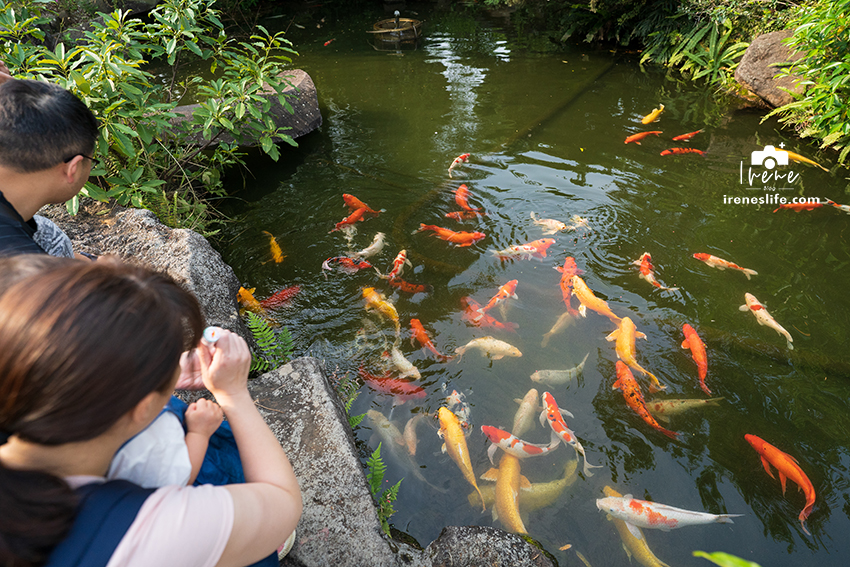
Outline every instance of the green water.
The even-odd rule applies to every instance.
[[[580,565],[576,549],[595,567],[629,565],[615,528],[594,505],[606,483],[625,493],[690,510],[742,514],[734,523],[645,531],[651,550],[669,565],[706,565],[692,550],[725,551],[767,566],[846,565],[849,549],[850,467],[850,365],[846,362],[850,306],[846,291],[850,216],[830,207],[800,213],[724,203],[724,197],[762,196],[740,183],[753,151],[779,144],[832,168],[834,161],[752,112],[719,102],[698,88],[637,67],[637,54],[597,51],[582,45],[560,51],[521,44],[497,24],[459,15],[420,12],[427,36],[417,50],[375,51],[365,31],[378,16],[341,22],[298,19],[288,35],[301,53],[295,64],[310,73],[318,89],[324,124],[277,164],[253,158],[251,177],[228,180],[236,198],[223,209],[235,219],[221,235],[220,251],[259,300],[288,285],[302,286],[292,303],[269,314],[292,331],[298,353],[323,359],[329,372],[356,378],[360,364],[378,373],[384,346],[395,338],[392,324],[364,310],[361,287],[374,286],[393,302],[401,316],[401,352],[421,371],[426,397],[400,404],[364,384],[351,414],[380,410],[400,427],[415,413],[435,414],[453,389],[466,394],[474,428],[467,441],[477,476],[490,468],[481,424],[510,428],[519,399],[532,387],[548,391],[575,416],[566,421],[582,443],[596,474],[580,478],[551,505],[527,514],[525,527],[563,565]],[[629,316],[648,337],[638,343],[638,360],[668,387],[659,397],[704,399],[690,354],[681,348],[683,323],[692,324],[707,345],[709,387],[723,404],[674,418],[668,427],[683,434],[675,442],[654,431],[629,409],[613,385],[617,355],[605,337],[616,327],[592,310],[542,347],[542,338],[564,311],[556,268],[574,256],[588,286],[620,316]],[[470,488],[456,465],[442,453],[434,422],[420,425],[416,460],[423,475],[446,493],[426,486],[385,449],[388,487],[404,476],[392,523],[426,545],[447,525],[502,525],[466,502]],[[413,264],[403,278],[433,287],[428,294],[399,294],[371,271],[321,274],[323,260],[366,247],[379,230],[387,235],[384,251],[369,260],[386,273],[399,250],[406,248]],[[743,436],[755,434],[797,458],[818,495],[804,535],[797,517],[806,500],[791,482],[785,497]],[[440,351],[447,352],[488,334],[517,346],[524,356],[491,361],[474,351],[446,364],[408,342],[410,318],[420,318]],[[587,219],[588,229],[557,233],[545,259],[500,262],[489,252],[543,237],[529,217],[530,213],[567,222],[575,214]],[[846,174],[794,163],[778,170],[799,175],[782,196],[818,196],[848,203]],[[518,333],[468,326],[461,318],[464,295],[484,304],[511,279],[518,279],[517,296],[496,319],[518,323]],[[563,446],[550,455],[524,461],[522,471],[533,483],[555,480],[575,451]],[[329,232],[346,214],[342,193],[351,193],[383,213],[358,224],[350,245],[340,231]],[[746,291],[756,296],[795,339],[792,354],[780,335],[739,310]],[[426,233],[411,234],[422,223],[487,233],[484,241],[458,249]],[[589,353],[582,378],[567,385],[546,387],[528,379],[535,370],[571,368]],[[470,186],[471,204],[485,209],[487,217],[461,223],[443,217],[457,208],[452,192],[461,182]],[[759,272],[749,282],[741,272],[714,270],[691,256],[704,251]],[[680,291],[661,292],[640,278],[633,263],[645,250],[652,254],[657,280]],[[363,456],[379,442],[366,420],[355,431]],[[280,265],[269,261],[269,241],[263,230],[273,233],[287,257]],[[664,131],[639,145],[622,143],[627,135],[646,130]],[[699,148],[707,154],[661,156],[660,151],[677,145]],[[457,155],[468,152],[472,157],[449,180],[446,168]],[[666,108],[659,121],[644,127],[639,120],[662,102]],[[522,437],[531,442],[548,442],[548,431],[538,426]],[[690,143],[671,142],[673,136],[705,128]],[[647,380],[637,377],[648,399]]]

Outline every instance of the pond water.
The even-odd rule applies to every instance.
[[[532,388],[552,393],[595,468],[546,505],[522,515],[527,529],[562,565],[580,565],[577,550],[594,566],[630,565],[615,528],[595,506],[607,484],[622,493],[691,510],[743,515],[731,523],[644,531],[651,551],[669,565],[706,565],[692,550],[725,551],[766,566],[845,565],[850,554],[850,453],[850,365],[847,361],[850,302],[847,291],[850,216],[831,206],[801,212],[727,202],[735,197],[804,196],[848,202],[846,173],[827,156],[752,112],[715,99],[709,92],[637,65],[638,54],[520,42],[499,24],[462,13],[420,13],[426,36],[417,49],[377,51],[365,32],[380,13],[339,22],[299,15],[288,32],[300,55],[293,64],[308,71],[317,86],[325,124],[277,162],[251,158],[252,175],[227,180],[234,198],[222,208],[233,220],[220,235],[219,250],[259,300],[294,284],[301,290],[290,303],[267,314],[293,333],[297,355],[318,356],[334,376],[359,380],[358,368],[381,374],[382,352],[396,340],[392,323],[365,309],[361,289],[373,285],[394,304],[401,318],[400,352],[419,369],[425,396],[401,402],[362,384],[350,413],[381,412],[401,429],[412,416],[423,415],[414,464],[435,489],[414,476],[401,448],[384,449],[387,487],[403,479],[391,524],[426,545],[447,525],[504,525],[466,500],[472,488],[441,447],[434,416],[454,389],[466,396],[472,425],[467,444],[476,477],[491,467],[481,424],[511,429],[518,400]],[[681,348],[683,323],[691,324],[706,344],[709,388],[721,403],[674,417],[667,427],[681,434],[675,441],[651,429],[613,388],[617,353],[606,337],[617,325],[593,311],[542,341],[565,310],[557,270],[568,256],[574,258],[587,285],[620,317],[629,316],[647,339],[637,341],[637,360],[668,388],[650,395],[646,379],[635,373],[646,397],[705,399],[690,352]],[[406,250],[412,263],[403,279],[431,286],[430,292],[411,295],[392,288],[372,270],[322,273],[322,261],[367,247],[378,231],[387,235],[384,250],[368,260],[386,274],[399,250]],[[791,481],[784,496],[778,479],[769,478],[744,435],[755,434],[796,458],[818,494],[805,534],[797,517],[806,500]],[[420,319],[439,351],[450,354],[473,339],[491,335],[520,349],[522,357],[493,360],[474,351],[446,363],[408,341],[410,319]],[[794,175],[779,182],[748,179],[753,151],[781,145],[833,169],[833,173],[797,162],[773,170]],[[545,237],[529,214],[570,223],[577,214],[588,226],[556,233],[545,258],[501,261],[491,252]],[[487,313],[499,321],[517,323],[517,332],[472,326],[462,319],[464,296],[484,304],[514,278],[517,298]],[[576,451],[563,445],[550,454],[522,461],[521,472],[534,484],[560,479]],[[359,223],[350,241],[333,226],[347,215],[342,193],[350,193],[383,213]],[[794,339],[791,352],[782,336],[739,309],[747,291],[759,299]],[[487,234],[470,247],[456,247],[425,232],[413,234],[421,223]],[[539,385],[529,378],[536,370],[573,368],[588,354],[582,376],[564,385]],[[458,209],[453,192],[462,183],[469,187],[471,203],[487,215],[459,222],[443,216]],[[740,271],[715,269],[693,258],[695,252],[709,253],[759,273],[749,280]],[[642,279],[633,261],[649,251],[658,281],[677,290],[661,291]],[[381,441],[369,419],[355,429],[363,460]],[[269,262],[269,236],[273,234],[287,256],[282,263]],[[548,443],[549,432],[537,424],[522,437],[533,443]],[[623,144],[628,135],[649,130],[663,131],[636,144]],[[706,154],[659,155],[669,147],[695,147]],[[640,119],[663,103],[660,120],[644,126]],[[472,155],[448,177],[447,166],[463,152]],[[673,142],[673,136],[704,129],[688,142]]]

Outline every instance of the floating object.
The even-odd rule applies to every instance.
[[[373,30],[367,30],[367,33],[375,34],[378,39],[383,42],[390,42],[394,43],[419,39],[421,35],[422,22],[419,20],[399,17],[399,12],[396,10],[394,18],[380,20],[373,25]]]

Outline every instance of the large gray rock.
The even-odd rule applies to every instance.
[[[55,223],[71,238],[75,250],[99,256],[109,254],[116,255],[130,263],[145,265],[168,274],[198,298],[207,323],[229,329],[251,342],[251,335],[239,316],[236,295],[240,284],[233,271],[202,236],[190,230],[170,228],[159,222],[153,213],[147,210],[131,209],[84,200],[76,217],[71,217],[61,205],[47,206],[38,212]]]
[[[797,83],[802,77],[794,76],[775,78],[780,70],[777,65],[795,61],[802,57],[802,53],[793,51],[781,42],[792,36],[793,32],[786,30],[761,35],[755,38],[747,49],[734,75],[735,79],[743,86],[773,107],[779,107],[793,102],[794,97],[783,89],[799,94],[803,94],[804,88]]]
[[[319,108],[316,88],[311,78],[304,70],[294,69],[283,72],[280,76],[287,77],[291,85],[285,88],[283,93],[293,109],[293,113],[288,112],[280,103],[276,92],[266,83],[263,95],[272,103],[267,115],[271,117],[277,127],[289,128],[284,132],[293,138],[298,138],[320,127],[322,123],[322,118]],[[194,112],[199,108],[198,104],[178,106],[174,110],[179,116],[171,121],[176,124],[191,120]],[[259,140],[247,138],[239,141],[241,145],[250,146],[258,146]],[[217,139],[221,143],[230,143],[234,139],[228,134],[224,134]],[[200,144],[204,139],[199,132],[189,138],[192,142]],[[233,118],[234,123],[238,122]]]

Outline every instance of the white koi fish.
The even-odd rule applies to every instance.
[[[553,219],[545,219],[537,218],[534,212],[530,212],[530,217],[536,225],[542,226],[544,235],[551,235],[564,230],[568,228],[566,224],[560,221]]]
[[[558,319],[548,332],[544,334],[541,343],[541,347],[544,348],[548,346],[551,337],[562,332],[575,322],[575,318],[569,311],[565,311]]]
[[[559,385],[567,383],[581,374],[585,366],[586,361],[590,354],[587,353],[581,363],[574,367],[564,370],[538,370],[530,376],[532,381],[549,385]]]
[[[641,537],[641,533],[631,528],[658,529],[664,531],[687,526],[714,523],[733,523],[731,518],[742,516],[738,514],[713,514],[686,510],[654,502],[636,499],[628,494],[623,497],[608,497],[597,499],[596,504],[598,509],[609,514],[614,518],[624,521],[635,537]]]
[[[493,255],[503,261],[510,259],[542,259],[546,257],[548,248],[556,241],[551,238],[543,238],[519,245],[510,246],[502,250],[490,250]]]
[[[726,269],[731,269],[741,271],[747,278],[749,281],[751,275],[759,275],[756,271],[751,269],[743,268],[734,263],[706,253],[695,253],[693,257],[703,262],[710,267],[718,269],[722,271]]]
[[[457,418],[462,428],[468,431],[472,428],[470,418],[471,410],[469,405],[466,400],[465,395],[457,390],[453,390],[451,394],[446,397],[446,406]]]
[[[394,345],[389,353],[384,352],[384,357],[389,359],[399,372],[397,378],[401,379],[402,378],[411,377],[415,380],[421,379],[421,375],[417,368],[409,361],[404,356]]]
[[[793,339],[789,332],[785,329],[770,315],[762,304],[758,301],[756,297],[749,293],[745,293],[745,305],[740,306],[739,310],[744,311],[748,310],[752,312],[760,325],[767,326],[786,338],[787,342],[787,346],[789,350],[793,350]]]
[[[511,433],[518,437],[522,436],[534,426],[534,420],[540,408],[538,403],[539,395],[538,390],[532,387],[522,399],[513,400],[519,404],[519,408],[514,417]]]
[[[489,336],[480,338],[471,340],[470,342],[463,346],[455,348],[459,361],[464,353],[471,349],[476,348],[482,350],[482,356],[488,356],[495,360],[500,360],[506,356],[515,357],[522,357],[521,351],[508,343]]]
[[[375,235],[371,244],[362,250],[353,254],[352,257],[357,258],[369,258],[379,253],[383,249],[384,245],[385,234],[381,232],[375,233]]]
[[[482,431],[492,443],[488,450],[488,454],[491,464],[495,464],[493,458],[497,450],[501,449],[507,453],[519,459],[523,459],[531,457],[544,455],[557,448],[560,443],[560,438],[552,431],[549,445],[530,443],[496,427],[484,425],[480,427]]]

